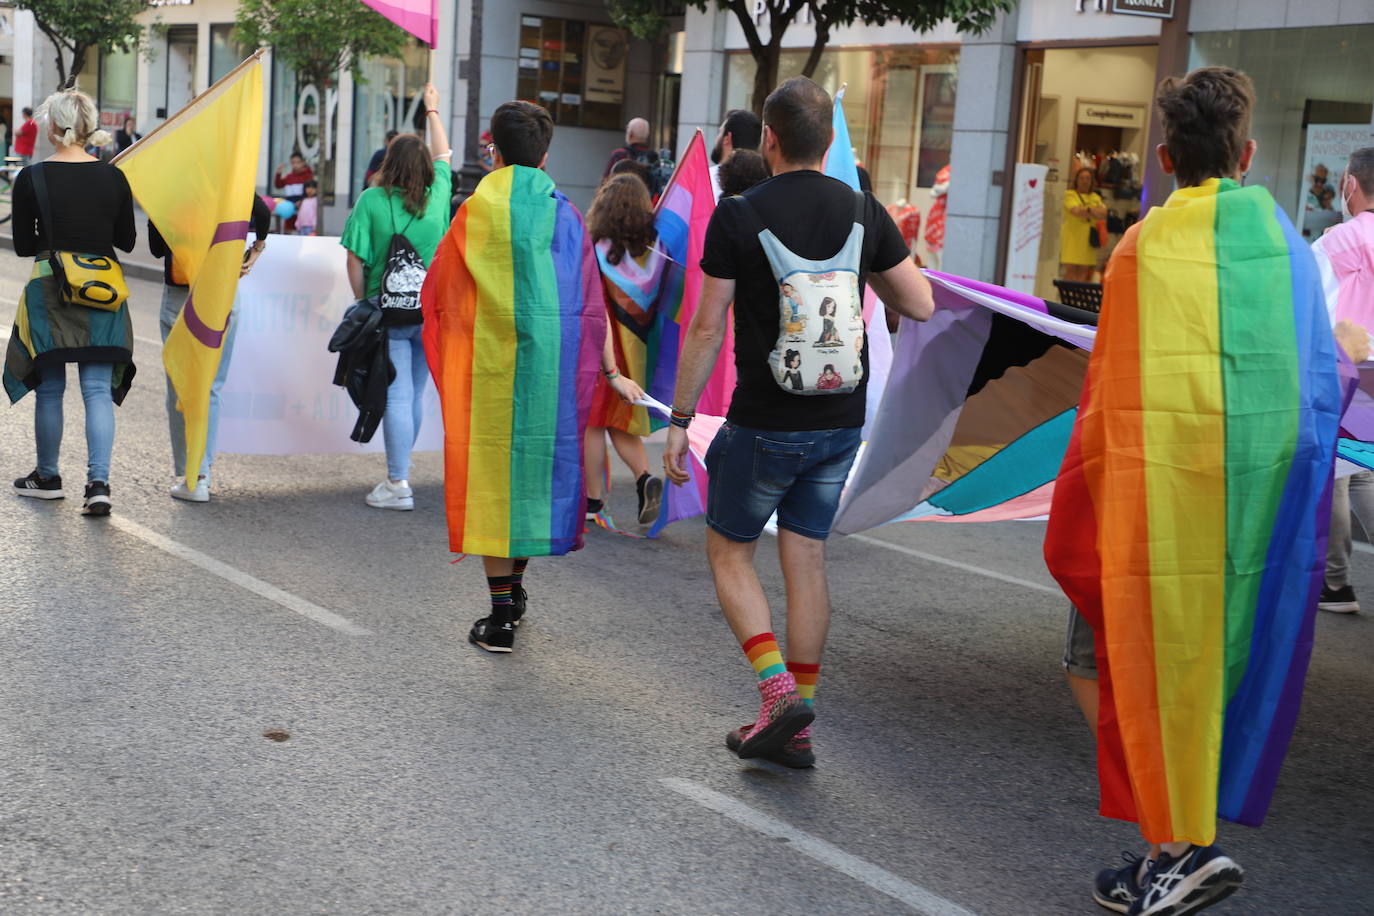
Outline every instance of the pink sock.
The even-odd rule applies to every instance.
[[[761,696],[761,705],[759,714],[751,734],[767,723],[767,712],[774,703],[790,695],[796,695],[796,683],[793,675],[789,672],[784,671],[758,683]]]

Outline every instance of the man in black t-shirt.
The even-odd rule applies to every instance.
[[[831,612],[823,550],[860,437],[865,413],[868,353],[860,311],[864,282],[871,282],[889,308],[916,320],[928,320],[933,310],[932,294],[895,225],[877,200],[819,172],[832,136],[832,100],[817,84],[800,77],[785,81],[764,103],[762,153],[774,176],[735,198],[722,199],[709,224],[701,266],[705,275],[700,300],[681,353],[664,469],[675,484],[686,483],[687,425],[717,359],[730,305],[733,300],[737,383],[727,419],[708,452],[707,551],[724,614],[755,670],[763,700],[757,721],[729,733],[726,743],[743,758],[761,757],[799,768],[815,762],[810,743],[811,702]],[[786,664],[773,637],[770,609],[753,564],[756,541],[774,511],[778,516],[780,559],[788,596]],[[778,274],[769,257],[789,259],[800,268]],[[853,379],[856,350],[861,378]],[[784,297],[789,314],[779,314]]]

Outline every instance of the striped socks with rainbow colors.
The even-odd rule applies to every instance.
[[[513,598],[514,576],[503,576],[487,577],[493,611],[493,615],[509,622],[513,610],[514,602]]]
[[[792,673],[795,680],[797,692],[808,706],[814,706],[814,696],[820,668],[820,663],[813,664],[787,661],[787,670]],[[796,735],[794,740],[809,740],[812,726],[808,726]]]
[[[765,632],[752,637],[743,644],[743,649],[755,670],[763,704],[760,719],[772,703],[796,691],[797,686],[792,674],[788,671],[773,633]]]

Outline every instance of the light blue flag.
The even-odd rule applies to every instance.
[[[855,190],[860,190],[857,166],[843,109],[843,98],[846,90],[842,86],[835,96],[833,108],[833,124],[834,136],[825,161],[824,173],[845,183]]]

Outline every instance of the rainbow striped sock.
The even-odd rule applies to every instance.
[[[808,705],[812,705],[820,668],[820,663],[812,664],[789,661],[785,664],[788,671],[792,673],[796,682],[798,693]]]
[[[761,682],[787,671],[774,634],[769,632],[756,635],[745,642],[742,647],[755,670],[758,680]]]
[[[523,558],[516,558],[513,563],[513,571],[510,578],[513,586],[518,587],[522,585],[523,581],[523,576],[529,562],[529,557]]]
[[[487,577],[493,609],[508,611],[513,605],[513,577],[507,576],[499,576],[497,577]]]

